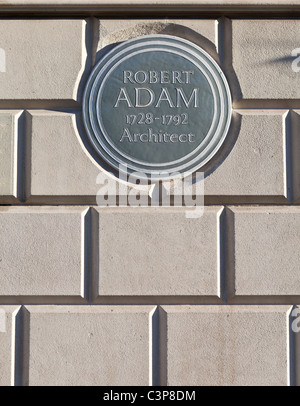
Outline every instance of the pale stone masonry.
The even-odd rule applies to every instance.
[[[18,118],[20,114],[16,111],[4,111],[0,113],[0,141],[1,145],[0,156],[0,201],[10,202],[17,201],[17,173],[16,173],[18,154],[17,148],[18,144],[17,136],[18,130]]]
[[[233,241],[233,251],[230,265],[234,274],[235,284],[234,290],[236,296],[272,296],[289,296],[297,295],[300,289],[299,272],[300,253],[299,248],[300,207],[267,207],[243,208],[236,208],[230,207],[230,213]]]
[[[63,1],[55,0],[23,1],[0,1],[0,386],[76,385],[105,386],[227,385],[300,386],[300,163],[300,0],[175,0],[165,1],[115,0]],[[200,216],[192,216],[193,206],[160,207],[150,186],[138,186],[146,195],[146,199],[136,200],[135,208],[123,201],[128,191],[136,197],[137,185],[120,185],[116,202],[108,208],[110,201],[99,197],[102,186],[114,178],[88,142],[82,119],[82,100],[85,85],[94,65],[115,44],[141,35],[176,35],[200,46],[220,65],[229,83],[233,103],[232,122],[227,138],[218,153],[204,167],[204,206]]]
[[[227,202],[242,197],[245,203],[250,196],[256,203],[263,203],[267,201],[287,203],[287,197],[285,166],[285,131],[287,111],[277,110],[238,110],[236,120],[239,124],[239,131],[234,140],[235,144],[231,151],[223,162],[213,172],[209,172],[205,180],[205,195],[209,197],[224,196]],[[265,176],[261,176],[263,170]]]
[[[12,332],[14,328],[15,315],[19,310],[19,306],[1,306],[0,319],[0,366],[1,364],[0,373],[0,386],[9,386],[15,381],[12,378],[12,371],[14,363],[13,357],[15,344],[13,341],[13,337]]]
[[[86,63],[86,55],[84,48],[85,20],[45,20],[27,19],[25,20],[2,20],[0,30],[1,46],[6,52],[6,73],[0,76],[1,100],[77,100],[78,85]]]
[[[142,296],[213,296],[217,298],[220,293],[219,281],[220,277],[219,261],[220,251],[219,231],[222,208],[218,207],[208,207],[203,216],[197,219],[186,219],[184,209],[153,209],[149,211],[143,208],[115,210],[110,211],[98,209],[99,215],[99,251],[107,254],[99,257],[99,296],[106,296]],[[123,260],[128,255],[128,260]],[[158,236],[163,236],[162,240]]]
[[[27,306],[28,325],[30,330],[29,345],[30,350],[28,362],[29,371],[28,382],[31,386],[41,385],[45,386],[78,385],[137,385],[146,386],[151,384],[149,348],[150,342],[149,335],[151,316],[154,310],[153,306],[31,306]],[[61,365],[60,372],[57,365]]]
[[[165,385],[193,385],[226,386],[231,385],[238,386],[242,385],[261,386],[288,385],[287,369],[288,363],[288,354],[286,350],[287,334],[287,314],[289,306],[162,306],[161,329],[164,339],[161,344],[166,346],[162,350],[164,356],[161,360],[161,368]],[[194,371],[205,371],[201,376]]]
[[[82,243],[84,208],[75,209],[49,207],[19,208],[0,208],[0,231],[1,245],[0,252],[1,262],[0,275],[1,279],[0,292],[1,296],[81,296],[81,274],[84,267],[84,259],[82,255]]]
[[[27,131],[26,138],[31,148],[28,152],[31,164],[30,178],[30,190],[27,191],[29,200],[35,203],[47,196],[48,199],[53,198],[59,199],[63,196],[84,196],[82,197],[91,196],[94,203],[99,186],[96,182],[97,176],[101,170],[100,166],[89,158],[86,151],[76,130],[76,118],[78,114],[65,113],[59,112],[31,110],[27,112]],[[69,152],[65,154],[66,149]]]
[[[233,66],[239,81],[242,94],[244,99],[264,99],[268,100],[299,99],[300,95],[298,72],[294,72],[291,68],[293,50],[299,48],[300,39],[299,20],[246,20],[232,20],[232,44]],[[286,32],[289,33],[287,37]]]

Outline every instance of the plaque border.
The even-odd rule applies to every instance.
[[[87,81],[83,97],[83,121],[89,139],[101,158],[116,170],[120,170],[120,166],[124,166],[130,175],[140,179],[165,180],[169,180],[184,176],[185,173],[192,173],[199,169],[212,159],[221,147],[228,133],[231,124],[232,114],[232,101],[230,89],[226,78],[222,70],[215,60],[204,50],[192,42],[173,35],[156,35],[140,36],[123,42],[105,54],[94,67]],[[136,160],[129,156],[122,157],[124,153],[117,151],[114,145],[110,144],[109,137],[100,126],[99,119],[99,113],[96,108],[103,87],[109,73],[125,60],[133,55],[132,51],[141,52],[150,52],[142,48],[146,45],[155,46],[154,50],[163,45],[162,51],[174,52],[174,50],[168,50],[167,47],[178,48],[185,52],[182,56],[192,55],[190,62],[196,65],[196,61],[203,63],[211,76],[218,91],[220,106],[219,118],[216,120],[217,111],[215,107],[214,119],[219,122],[210,140],[206,141],[215,122],[212,122],[211,128],[200,145],[186,156],[179,158],[179,161],[187,161],[183,165],[172,167],[174,162],[151,164]],[[216,108],[216,97],[213,87],[205,74],[214,95],[214,104]],[[205,142],[209,142],[198,155],[197,152]],[[100,134],[95,123],[95,116],[98,122]],[[102,137],[106,139],[110,148],[106,145]],[[204,73],[200,65],[196,67]],[[135,50],[142,47],[140,51]],[[187,160],[191,155],[192,159]],[[142,173],[146,175],[141,177]]]

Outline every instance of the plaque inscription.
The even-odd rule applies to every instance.
[[[203,50],[191,42],[176,37],[165,35],[148,35],[124,42],[105,55],[93,70],[86,87],[83,102],[83,116],[87,133],[94,147],[101,156],[112,168],[119,170],[119,164],[125,165],[129,174],[137,173],[136,178],[170,179],[198,169],[211,159],[223,143],[229,128],[231,117],[231,96],[225,76],[215,61]]]

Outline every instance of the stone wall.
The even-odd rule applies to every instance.
[[[300,59],[300,1],[286,1],[174,1],[154,3],[118,1],[50,2],[0,1],[0,262],[0,385],[299,385],[300,336],[299,306],[300,300]],[[188,206],[156,207],[125,205],[107,206],[97,198],[99,173],[106,174],[106,170],[88,145],[82,121],[81,105],[85,83],[94,65],[113,44],[145,34],[165,34],[185,38],[200,46],[220,64],[229,82],[233,100],[233,117],[229,134],[220,151],[204,168],[204,211],[200,218],[187,218]]]

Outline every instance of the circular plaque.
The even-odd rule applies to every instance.
[[[187,40],[167,35],[149,35],[136,38],[122,43],[106,54],[95,67],[87,83],[83,100],[83,115],[86,131],[95,149],[106,162],[117,171],[123,171],[141,179],[163,180],[183,176],[200,168],[214,156],[222,144],[227,134],[231,120],[231,94],[225,77],[219,66],[204,50]]]

